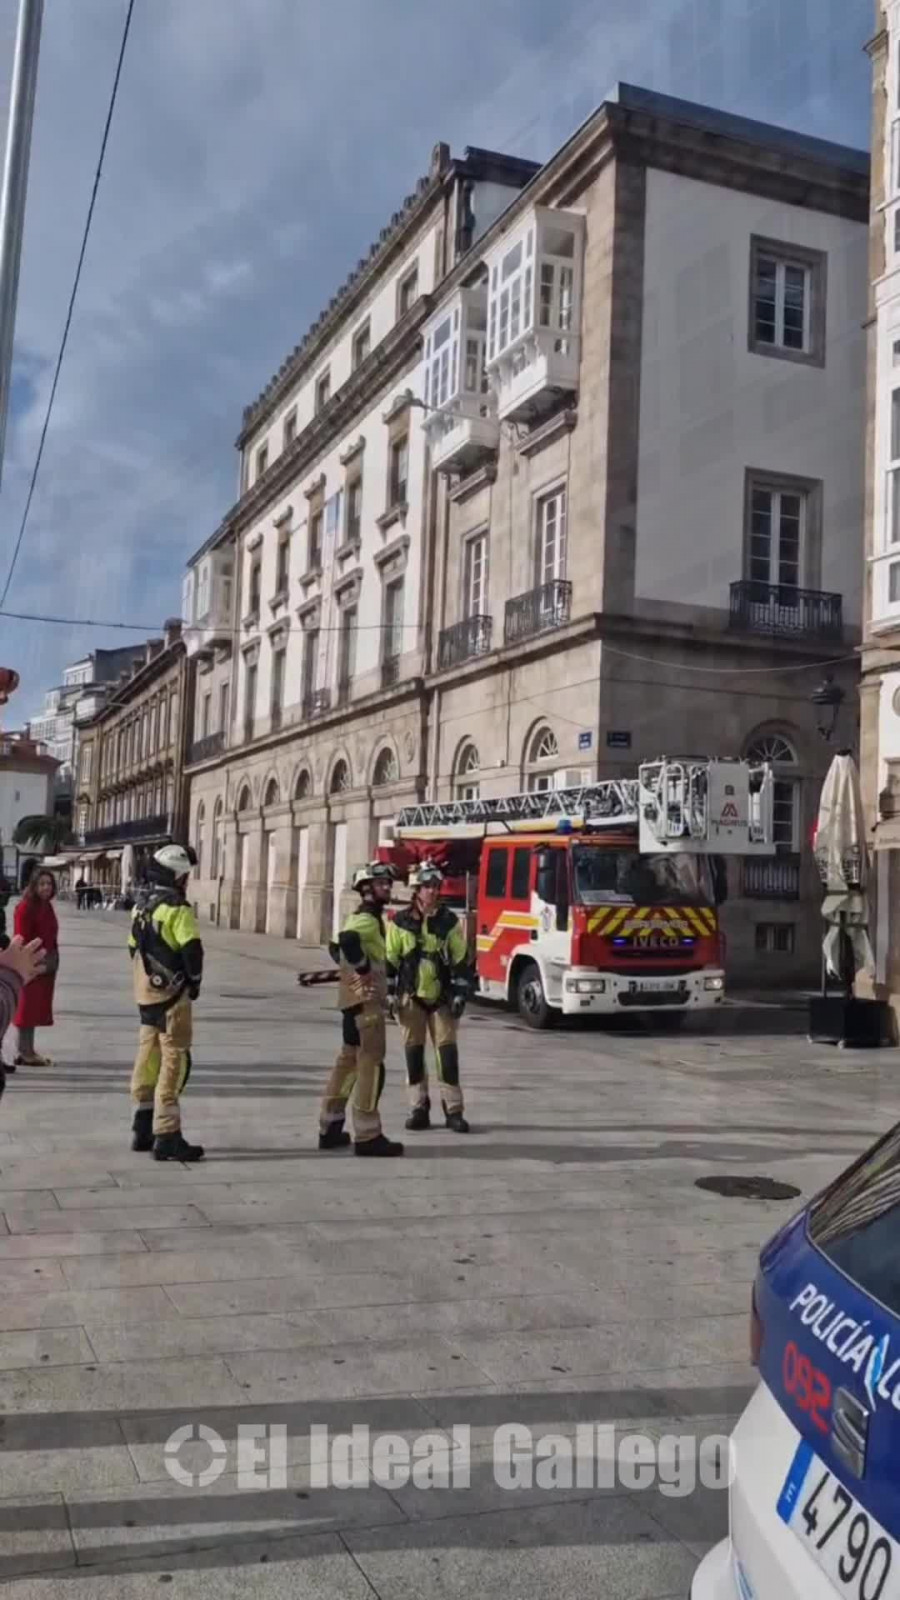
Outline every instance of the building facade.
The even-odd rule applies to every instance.
[[[190,564],[185,591],[186,640],[197,663],[190,827],[203,856],[194,894],[202,916],[317,943],[332,934],[351,866],[371,851],[382,821],[411,799],[499,793],[633,771],[640,758],[683,753],[763,756],[776,764],[777,858],[734,864],[726,921],[732,973],[766,984],[816,975],[819,891],[807,845],[829,753],[811,699],[827,660],[845,697],[843,741],[855,713],[862,529],[868,159],[862,154],[623,86],[541,170],[474,151],[455,164],[439,146],[431,176],[243,422],[241,500]]]
[[[134,654],[133,646],[119,649],[98,650],[63,669],[63,683],[46,692],[43,712],[29,723],[29,736],[45,745],[58,764],[51,809],[71,814],[74,774],[77,762],[76,723],[98,706],[122,671],[130,668]]]
[[[52,814],[54,786],[59,764],[47,745],[34,739],[29,733],[10,732],[0,734],[0,868],[9,883],[17,885],[21,882],[23,864],[34,861],[36,853],[32,847],[24,848],[14,843],[15,828],[27,816],[47,816]]]
[[[876,31],[868,47],[873,71],[871,223],[870,227],[866,460],[866,545],[861,703],[861,774],[864,802],[873,844],[872,927],[876,967],[875,993],[900,1011],[900,918],[897,908],[900,885],[900,77],[897,66],[900,43],[900,6],[892,0],[878,0],[875,10]]]
[[[164,637],[147,641],[140,651],[129,651],[130,667],[122,670],[98,709],[77,724],[78,766],[75,784],[75,833],[82,850],[77,866],[96,885],[117,885],[121,880],[123,852],[129,847],[130,877],[138,879],[151,851],[169,839],[186,840],[188,824],[185,762],[191,729],[192,701],[190,690],[193,674],[181,635],[181,623],[177,620],[166,623]]]
[[[439,144],[430,169],[328,308],[245,416],[240,436],[242,494],[237,504],[187,568],[183,609],[187,649],[196,666],[193,743],[190,754],[192,839],[201,857],[193,893],[201,916],[235,927],[277,933],[317,944],[332,933],[340,914],[349,869],[373,849],[381,820],[422,792],[427,759],[425,673],[430,651],[434,491],[420,392],[422,329],[440,285],[536,170],[533,165],[471,148],[457,161]]]

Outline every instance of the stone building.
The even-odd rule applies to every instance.
[[[150,852],[168,839],[187,839],[188,819],[185,764],[193,711],[191,692],[193,673],[181,635],[181,622],[175,619],[166,623],[164,635],[132,650],[131,660],[94,714],[77,723],[78,761],[75,789],[76,834],[83,849],[78,865],[95,885],[119,885],[123,851],[130,845],[134,877],[139,877]]]
[[[811,700],[828,659],[847,700],[836,732],[855,739],[855,642],[859,639],[868,163],[866,155],[621,85],[617,93],[561,149],[449,277],[425,332],[427,420],[438,489],[434,651],[428,667],[431,796],[484,795],[632,772],[640,759],[688,753],[768,757],[775,763],[777,857],[733,862],[724,917],[730,974],[766,983],[816,977],[820,945],[820,893],[808,841],[829,756]],[[446,327],[484,355],[480,371],[458,364],[456,383],[444,384],[435,351]]]
[[[201,858],[192,895],[203,918],[317,943],[333,932],[351,865],[371,853],[381,819],[421,793],[427,761],[425,673],[430,654],[434,493],[421,405],[421,331],[440,285],[537,169],[531,164],[471,148],[457,161],[439,144],[430,169],[298,347],[245,414],[239,440],[242,491],[239,501],[189,564],[182,604],[187,648],[195,667],[194,738],[190,751],[191,831]]]
[[[457,164],[439,147],[430,176],[243,421],[241,499],[189,566],[183,611],[197,667],[190,823],[204,853],[195,896],[202,915],[317,942],[334,928],[349,867],[370,852],[382,820],[411,798],[487,794],[633,771],[641,757],[678,753],[767,756],[777,765],[777,859],[734,863],[726,923],[731,973],[767,983],[816,975],[819,893],[807,845],[829,751],[811,701],[828,660],[845,697],[842,743],[853,715],[860,616],[868,157],[861,153],[622,85],[541,170],[472,150]]]
[[[874,871],[871,897],[877,986],[876,993],[900,1011],[900,916],[897,909],[900,892],[900,82],[896,68],[900,43],[900,4],[895,0],[876,0],[876,31],[868,47],[873,69],[871,215],[869,265],[868,350],[864,615],[862,662],[860,763],[865,807],[872,829]]]

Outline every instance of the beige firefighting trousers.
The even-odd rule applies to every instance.
[[[428,1078],[425,1061],[425,1045],[429,1035],[434,1047],[442,1106],[446,1113],[462,1112],[464,1107],[463,1093],[459,1081],[459,1061],[457,1041],[457,1023],[446,1004],[430,1011],[412,999],[404,999],[398,1008],[397,1019],[403,1032],[410,1102],[415,1107],[428,1103]]]
[[[160,1009],[158,1020],[154,1024],[142,1021],[131,1086],[132,1099],[137,1108],[144,1108],[154,1105],[153,1136],[179,1132],[181,1127],[179,1098],[187,1083],[191,1068],[192,1018],[192,1003],[188,995],[183,995],[164,1011]],[[144,1008],[145,1018],[151,1008]]]
[[[354,1138],[358,1144],[377,1137],[383,1132],[378,1107],[384,1083],[386,1043],[384,1004],[379,994],[358,1008],[354,1006],[342,1011],[343,1044],[325,1086],[320,1113],[320,1130],[323,1134],[335,1123],[343,1122],[349,1100]]]

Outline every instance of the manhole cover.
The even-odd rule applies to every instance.
[[[702,1178],[695,1181],[695,1187],[727,1197],[773,1200],[786,1200],[798,1197],[802,1191],[794,1186],[765,1177],[727,1175]]]

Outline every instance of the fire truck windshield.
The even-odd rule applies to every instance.
[[[673,903],[681,905],[713,905],[714,895],[709,864],[705,857],[685,854],[641,855],[637,849],[617,850],[594,846],[576,846],[573,850],[573,872],[576,903],[589,906],[608,904],[662,905]]]

